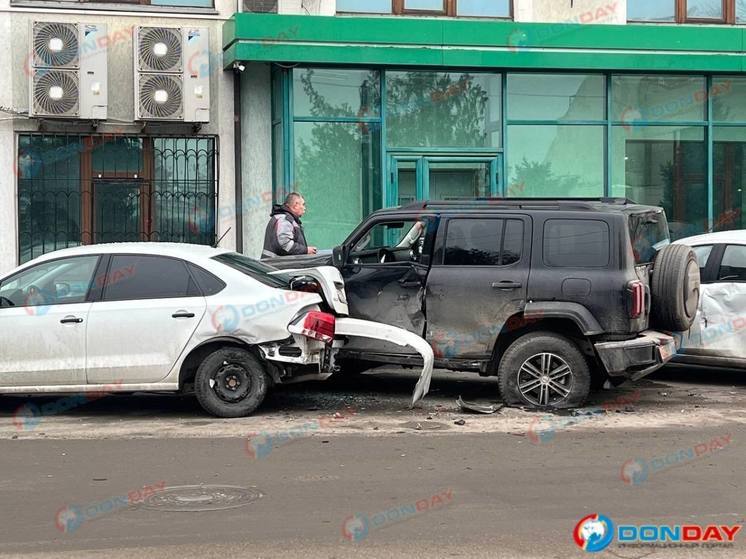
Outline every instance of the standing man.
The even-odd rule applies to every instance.
[[[304,214],[306,210],[304,197],[295,192],[291,192],[287,196],[283,205],[274,205],[271,213],[271,217],[266,228],[262,259],[272,257],[305,254],[317,254],[317,247],[308,247],[300,219]]]

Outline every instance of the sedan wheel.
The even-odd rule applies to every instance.
[[[258,358],[247,350],[238,348],[223,348],[215,351],[206,357],[197,370],[194,386],[196,396],[201,406],[207,411],[215,416],[228,418],[245,416],[255,411],[265,398],[269,382],[264,366]]]

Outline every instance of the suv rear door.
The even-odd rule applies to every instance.
[[[432,267],[428,275],[426,304],[428,324],[426,338],[433,348],[437,359],[450,358],[484,360],[490,357],[496,338],[510,316],[522,310],[525,306],[531,254],[532,222],[527,215],[499,213],[452,216],[442,223],[436,241]]]

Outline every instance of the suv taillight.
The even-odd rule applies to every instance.
[[[630,318],[636,319],[640,317],[644,312],[645,291],[644,284],[638,280],[629,282],[628,286],[630,297],[630,302],[629,306],[630,312]]]
[[[310,311],[304,318],[303,326],[301,334],[311,338],[319,340],[325,343],[332,343],[335,333],[335,316],[331,314],[318,311]]]

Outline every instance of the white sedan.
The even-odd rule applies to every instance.
[[[46,254],[0,277],[0,392],[16,394],[90,392],[181,391],[192,386],[203,409],[219,417],[236,417],[251,414],[262,402],[269,387],[275,384],[324,379],[333,374],[336,351],[351,337],[370,337],[413,346],[422,356],[424,367],[413,398],[413,404],[427,393],[432,371],[433,351],[421,338],[404,330],[382,324],[349,318],[343,280],[334,267],[281,271],[229,250],[193,245],[166,243],[125,243],[77,247]]]
[[[701,291],[697,316],[690,330],[680,335],[680,348],[671,363],[677,364],[742,368],[746,367],[746,230],[710,233],[678,240],[676,244],[686,244],[693,248],[699,262],[701,281]]]

